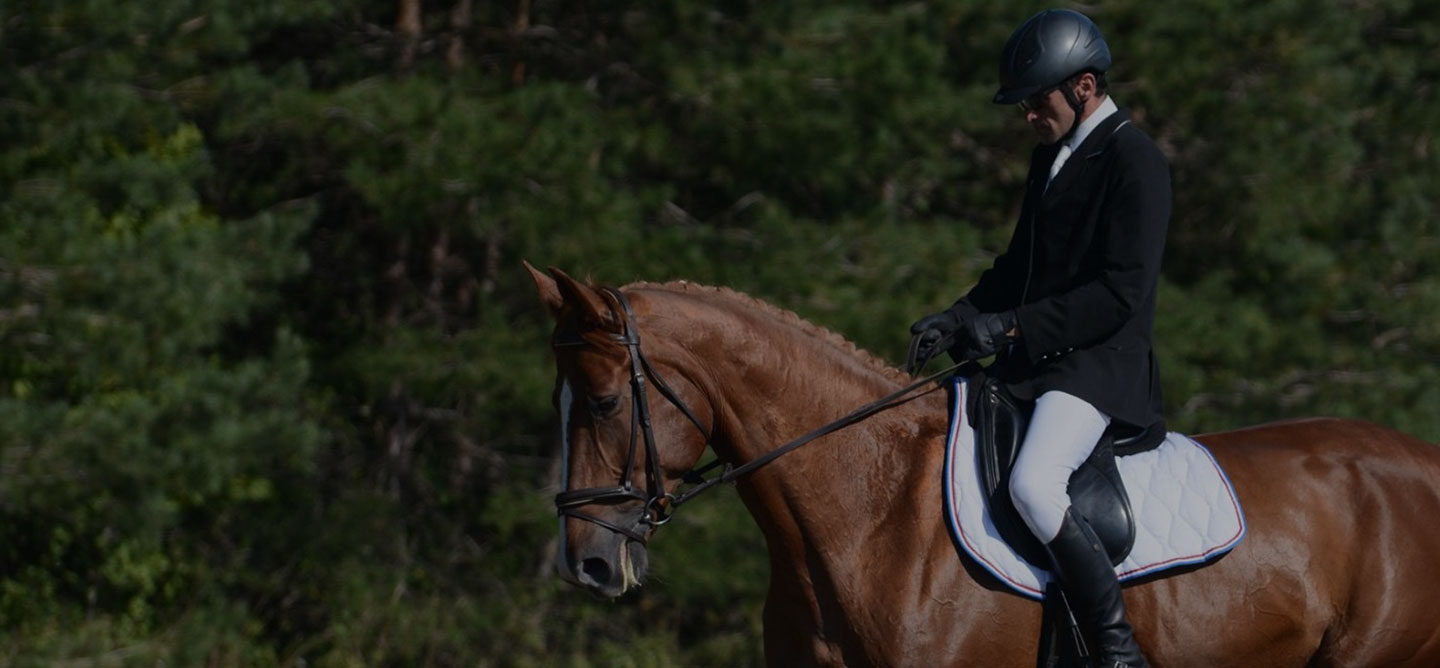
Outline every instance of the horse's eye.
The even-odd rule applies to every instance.
[[[618,411],[620,399],[619,395],[610,395],[602,397],[591,397],[589,400],[590,410],[593,416],[601,418],[609,417],[613,415]]]

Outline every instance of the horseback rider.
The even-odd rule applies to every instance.
[[[1161,422],[1161,388],[1152,337],[1159,269],[1172,204],[1168,163],[1157,147],[1107,95],[1106,75],[1112,55],[1098,27],[1084,15],[1071,10],[1049,10],[1029,18],[1012,34],[1003,49],[999,70],[1001,84],[993,102],[1017,105],[1040,140],[1032,155],[1021,215],[1009,245],[966,295],[945,310],[919,319],[911,328],[924,359],[946,340],[959,341],[949,351],[956,358],[974,359],[998,353],[990,372],[1036,400],[1030,426],[1011,475],[1011,498],[1028,527],[1045,546],[1054,572],[1103,666],[1146,666],[1126,616],[1121,587],[1107,555],[1089,524],[1071,509],[1066,483],[1113,421],[1143,429]]]

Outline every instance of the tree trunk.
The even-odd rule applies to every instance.
[[[400,69],[406,69],[412,64],[422,31],[421,12],[421,0],[399,0],[399,9],[397,18],[396,31],[401,41],[401,50],[399,63]]]
[[[512,84],[518,86],[525,84],[525,69],[526,65],[523,55],[524,34],[529,28],[530,0],[517,0],[517,5],[515,21],[512,31],[512,52],[514,56],[514,64],[512,70]]]
[[[450,26],[452,30],[446,56],[448,66],[453,70],[458,70],[464,64],[465,35],[472,22],[472,14],[473,0],[458,0],[450,15]]]

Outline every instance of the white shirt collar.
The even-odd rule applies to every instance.
[[[1107,118],[1118,111],[1118,107],[1111,97],[1107,95],[1100,106],[1088,117],[1084,119],[1071,137],[1066,143],[1072,151],[1080,146],[1092,131]]]

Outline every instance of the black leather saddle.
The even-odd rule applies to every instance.
[[[1021,448],[1033,409],[1033,401],[1019,400],[1003,382],[980,371],[970,376],[971,391],[965,408],[976,435],[976,449],[988,512],[1001,537],[1032,565],[1049,569],[1049,560],[1040,542],[1030,531],[1014,507],[1009,490],[1010,474]],[[1114,457],[1153,449],[1163,442],[1166,433],[1163,421],[1142,429],[1112,421],[1090,457],[1071,477],[1068,488],[1073,510],[1090,523],[1104,545],[1113,565],[1123,561],[1133,546],[1136,530],[1130,504]]]

